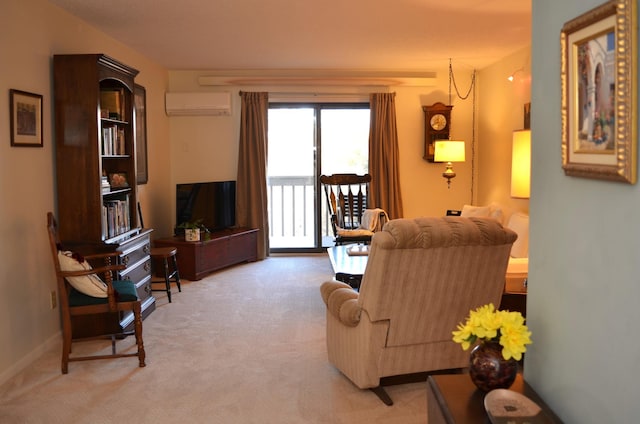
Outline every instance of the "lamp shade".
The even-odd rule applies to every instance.
[[[511,196],[515,198],[530,198],[530,179],[531,157],[531,130],[520,130],[513,133],[511,179]]]
[[[465,162],[465,141],[437,140],[435,143],[434,162]]]

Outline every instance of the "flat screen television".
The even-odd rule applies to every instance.
[[[222,230],[235,226],[236,211],[235,207],[236,195],[236,181],[218,181],[214,182],[205,182],[176,184],[176,234],[184,234],[184,229],[177,228],[181,223],[199,220],[211,231]]]

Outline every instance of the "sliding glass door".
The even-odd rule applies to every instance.
[[[270,236],[270,244],[272,252],[285,252],[318,251],[331,244],[333,238],[326,211],[326,201],[316,178],[322,174],[345,173],[367,173],[368,167],[369,104],[359,104],[272,104],[269,109],[268,160],[267,170]]]

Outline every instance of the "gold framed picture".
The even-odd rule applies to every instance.
[[[636,0],[612,0],[565,23],[561,32],[562,135],[562,165],[566,175],[624,182],[632,184],[636,183],[637,129],[637,53]]]
[[[11,136],[10,140],[11,146],[20,147],[43,147],[43,125],[42,121],[43,107],[43,96],[19,90],[10,89],[10,120]]]

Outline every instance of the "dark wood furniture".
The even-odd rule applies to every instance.
[[[453,374],[431,375],[427,378],[427,400],[428,424],[457,424],[486,424],[491,423],[484,408],[484,393],[473,384],[468,374]],[[535,423],[558,423],[562,422],[527,383],[523,379],[519,373],[510,390],[523,394],[536,403],[542,408],[546,420],[530,422]]]
[[[527,273],[507,273],[506,278],[505,291],[502,297],[500,309],[520,312],[526,319],[527,280],[528,282],[528,277]]]
[[[435,140],[449,139],[451,124],[451,111],[453,106],[443,104],[445,103],[437,102],[430,106],[423,106],[423,109],[425,121],[425,133],[424,152],[423,159],[429,162],[434,162],[435,150]]]
[[[71,55],[54,55],[53,60],[57,195],[59,235],[63,243],[83,243],[95,246],[97,250],[111,249],[119,252],[118,263],[126,265],[125,269],[117,271],[116,279],[128,279],[134,282],[141,301],[142,316],[146,318],[155,308],[155,299],[151,294],[150,229],[141,228],[136,211],[137,200],[135,132],[134,79],[139,71],[102,54],[75,54]],[[73,334],[89,335],[102,332],[99,327],[111,327],[112,323],[98,320],[73,318]],[[132,314],[123,313],[118,316],[120,326],[124,329],[132,329],[133,321]]]
[[[373,233],[363,234],[359,228],[362,221],[362,215],[367,207],[369,185],[372,177],[368,174],[361,175],[353,174],[320,175],[320,181],[324,189],[328,209],[331,219],[331,223],[336,245],[360,242],[370,243]],[[339,232],[339,228],[347,231]]]
[[[145,353],[143,344],[142,329],[141,303],[135,291],[135,286],[132,282],[113,281],[114,274],[125,269],[125,264],[116,264],[119,252],[110,252],[94,254],[83,256],[88,261],[100,259],[101,263],[96,268],[72,271],[62,271],[57,249],[61,246],[54,214],[49,212],[47,216],[47,226],[52,256],[54,263],[61,310],[63,340],[61,366],[61,370],[64,375],[68,372],[68,362],[89,360],[137,356],[140,368],[145,366]],[[111,337],[112,345],[112,355],[71,356],[72,341],[105,336]],[[73,289],[65,278],[92,275],[98,274],[107,285],[107,298],[97,298],[83,295]],[[118,318],[125,313],[133,315],[133,333],[136,339],[137,349],[135,353],[116,353],[115,341],[117,336],[130,334],[118,325]],[[74,317],[83,317],[102,323],[110,323],[114,324],[111,328],[107,327],[100,329],[93,327],[88,337],[74,333],[72,321]]]
[[[203,240],[196,242],[188,242],[184,240],[184,236],[177,236],[159,239],[154,241],[154,247],[166,247],[173,246],[177,248],[177,261],[181,277],[192,281],[200,279],[213,271],[243,262],[252,262],[257,260],[257,235],[258,229],[240,228],[212,232],[209,240]]]
[[[175,282],[179,292],[181,292],[181,288],[179,268],[177,261],[177,248],[173,246],[151,248],[150,254],[152,262],[152,280],[151,278],[152,291],[163,291],[167,293],[168,301],[170,303],[172,302],[171,283]],[[153,285],[162,284],[164,288],[157,288]]]

